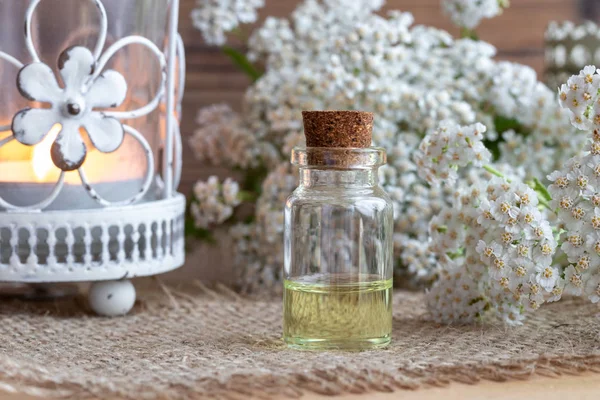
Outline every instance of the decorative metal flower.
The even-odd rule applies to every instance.
[[[42,0],[31,0],[26,13],[24,32],[25,46],[32,62],[25,64],[9,54],[0,50],[0,59],[18,68],[17,88],[26,99],[46,105],[23,109],[15,114],[10,126],[0,125],[0,132],[12,131],[12,135],[0,140],[0,148],[14,139],[25,145],[34,146],[45,140],[51,132],[56,132],[55,126],[60,126],[60,130],[51,147],[51,157],[54,163],[61,171],[54,188],[44,200],[29,206],[20,206],[9,203],[0,196],[0,207],[17,210],[28,209],[44,209],[57,198],[65,184],[66,171],[77,171],[83,187],[96,202],[103,206],[120,206],[134,204],[144,197],[150,188],[156,172],[152,148],[144,136],[134,128],[120,121],[137,119],[155,111],[165,96],[167,106],[175,110],[175,64],[168,65],[164,50],[159,49],[150,39],[137,35],[127,36],[119,39],[105,49],[108,19],[102,0],[89,0],[99,14],[98,38],[93,50],[79,46],[70,47],[61,53],[58,59],[58,79],[53,70],[41,61],[32,38],[32,22],[35,9]],[[147,166],[142,186],[136,194],[124,200],[112,201],[101,196],[87,177],[84,164],[87,152],[84,130],[93,145],[99,152],[108,153],[115,151],[120,147],[126,134],[139,143],[145,153]],[[105,69],[113,56],[122,49],[131,45],[142,46],[151,52],[158,62],[160,71],[160,82],[154,95],[147,103],[133,110],[110,110],[121,105],[127,96],[127,83],[119,72]],[[173,113],[168,113],[166,118],[167,138],[165,145],[165,187],[171,190],[178,184],[181,169],[180,163],[172,164],[172,156],[181,151],[181,137]],[[169,43],[169,52],[180,58],[179,84],[182,88],[185,77],[183,43],[174,30],[170,34],[177,40]],[[168,73],[173,87],[167,92]],[[180,89],[178,100],[180,104],[183,91]],[[171,167],[176,167],[174,176]]]
[[[108,70],[99,75],[95,74],[96,61],[91,51],[84,47],[71,47],[63,52],[58,59],[58,66],[64,87],[60,87],[51,68],[46,64],[39,62],[26,65],[20,71],[17,78],[17,86],[21,94],[27,99],[50,104],[51,108],[27,108],[20,111],[13,117],[12,128],[15,139],[26,145],[35,145],[43,140],[55,124],[60,124],[62,128],[51,148],[51,154],[54,164],[63,171],[77,170],[83,163],[87,152],[86,146],[80,133],[80,128],[84,128],[95,148],[104,153],[109,153],[119,149],[124,137],[124,129],[121,123],[115,118],[108,116],[95,108],[116,108],[124,101],[127,91],[127,85],[123,75],[113,70]]]

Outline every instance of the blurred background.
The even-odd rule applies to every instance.
[[[224,171],[214,167],[201,165],[194,157],[186,139],[196,130],[196,117],[198,109],[216,103],[228,103],[235,111],[240,111],[244,93],[251,82],[222,52],[220,48],[205,43],[199,31],[194,28],[190,14],[197,4],[197,0],[181,0],[180,29],[187,49],[187,70],[186,95],[184,99],[182,131],[184,138],[184,166],[182,183],[180,189],[184,194],[189,195],[193,184],[198,180],[215,174],[225,176]],[[481,39],[494,45],[498,50],[498,59],[518,62],[533,67],[543,81],[544,67],[544,35],[548,24],[553,21],[567,21],[580,22],[585,20],[600,21],[600,0],[511,0],[511,6],[500,16],[486,21],[477,30]],[[171,276],[177,278],[194,276],[208,281],[221,280],[228,281],[233,275],[230,270],[230,251],[221,250],[205,242],[189,248],[187,265]],[[387,0],[383,11],[396,10],[411,12],[414,16],[416,24],[423,24],[443,29],[458,37],[459,30],[442,11],[439,0]],[[260,19],[256,24],[245,27],[248,33],[261,24],[267,16],[288,17],[301,0],[265,0],[266,6],[259,10]],[[244,52],[242,44],[231,36],[229,44]],[[227,240],[225,231],[219,240]]]
[[[600,21],[600,0],[512,0],[511,5],[502,16],[488,20],[478,28],[479,38],[494,45],[498,50],[498,59],[518,62],[533,67],[542,80],[544,68],[544,35],[547,25],[552,21],[562,21],[569,20],[575,22],[586,20]],[[180,30],[186,46],[188,71],[183,111],[182,135],[189,136],[195,128],[195,117],[198,109],[215,103],[226,103],[239,112],[244,92],[251,81],[222,53],[220,48],[205,44],[199,31],[193,27],[190,14],[196,5],[196,0],[182,0],[180,18]],[[411,12],[415,18],[415,24],[424,24],[443,29],[458,37],[459,31],[442,12],[439,0],[387,0],[384,10],[397,10]],[[184,152],[184,173],[181,190],[185,194],[189,193],[194,182],[215,173],[214,169],[206,168],[196,163],[190,149],[186,148]],[[301,1],[297,0],[266,0],[266,6],[258,11],[261,18],[255,26],[260,25],[266,16],[287,17]],[[233,39],[230,43],[235,47],[236,43]]]

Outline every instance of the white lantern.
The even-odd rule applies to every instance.
[[[113,314],[116,308],[126,313],[133,304],[130,285],[116,285],[105,299],[98,299],[98,295],[113,287],[105,281],[116,281],[166,272],[183,265],[185,198],[176,192],[181,173],[181,142],[179,123],[185,71],[184,50],[178,30],[179,0],[38,0],[24,1],[0,0],[0,228],[0,282],[43,283],[53,282],[102,281],[102,290],[90,290],[95,296],[92,306],[98,313]],[[115,302],[128,306],[113,307]]]

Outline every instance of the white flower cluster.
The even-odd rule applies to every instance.
[[[556,209],[564,231],[561,237],[563,241],[561,249],[565,254],[569,264],[565,272],[565,293],[586,297],[594,303],[600,302],[600,109],[598,105],[598,92],[600,85],[600,79],[596,67],[587,66],[577,75],[572,77],[559,89],[559,100],[562,106],[569,111],[574,126],[592,131],[591,137],[582,154],[569,160],[561,170],[554,172],[547,177],[552,183],[548,189],[553,199],[551,205]]]
[[[561,106],[568,111],[573,125],[579,129],[584,130],[600,129],[600,95],[599,91],[600,87],[600,75],[595,66],[587,66],[577,75],[573,76],[564,84],[559,88],[559,101]]]
[[[500,153],[499,162],[511,165],[523,166],[528,177],[544,178],[548,172],[560,168],[564,162],[580,151],[585,141],[585,135],[578,134],[570,123],[568,112],[557,104],[555,94],[540,82],[535,81],[535,73],[531,68],[511,63],[500,62],[494,78],[494,85],[489,95],[496,98],[494,106],[500,116],[509,117],[507,130],[502,133],[503,140],[499,144]],[[496,121],[497,126],[503,121]]]
[[[565,169],[553,173],[549,177],[553,183],[549,189],[553,199],[552,205],[558,209],[558,215],[566,230],[561,236],[563,243],[560,249],[566,254],[569,265],[565,272],[565,293],[578,296],[585,296],[595,303],[600,300],[600,191],[600,137],[591,144],[588,149],[596,147],[596,155],[592,152],[585,156],[574,160],[567,165]]]
[[[392,199],[394,209],[395,231],[393,238],[394,244],[394,257],[396,261],[396,280],[404,284],[413,285],[429,284],[433,277],[433,273],[436,269],[437,261],[429,250],[427,241],[429,220],[445,206],[452,192],[445,187],[431,186],[417,176],[417,168],[412,156],[418,152],[418,146],[421,139],[418,135],[410,132],[405,132],[396,145],[388,148],[388,165],[381,167],[379,171],[380,177],[380,183]]]
[[[508,7],[509,0],[442,0],[442,5],[445,12],[457,26],[469,29],[473,29],[477,27],[484,18],[493,18],[501,14],[504,8]]]
[[[495,310],[508,323],[517,323],[524,317],[518,310],[535,310],[545,301],[556,301],[564,294],[587,297],[593,303],[600,302],[600,111],[598,106],[600,83],[600,76],[595,66],[587,66],[559,89],[559,102],[570,116],[573,126],[592,132],[583,151],[566,162],[563,167],[547,176],[551,184],[547,190],[538,182],[534,185],[540,197],[527,186],[496,178],[485,188],[477,186],[457,192],[454,209],[443,212],[431,221],[431,248],[440,258],[443,269],[428,296],[428,305],[434,319],[441,322],[463,321],[467,322],[484,315],[484,311]],[[509,130],[505,135],[507,149],[522,151],[514,142],[517,135]],[[547,208],[552,211],[547,218],[555,217],[551,224],[537,208],[539,199],[543,199]],[[552,231],[559,232],[560,249],[556,250],[557,242]]]
[[[243,123],[242,119],[226,104],[216,104],[200,110],[197,117],[198,128],[189,140],[190,146],[194,152],[196,159],[204,163],[219,166],[248,168],[255,167],[261,162],[267,165],[277,165],[281,159],[279,153],[269,142],[259,141]]]
[[[538,309],[543,302],[560,299],[564,285],[559,269],[553,266],[552,261],[557,245],[550,223],[538,209],[538,198],[536,192],[521,182],[510,182],[504,178],[494,177],[489,182],[459,189],[455,194],[454,204],[432,219],[430,227],[431,238],[430,249],[438,256],[442,269],[439,279],[428,293],[427,304],[433,319],[439,322],[469,322],[493,313],[508,324],[520,324],[525,317],[522,311],[532,311]]]
[[[419,148],[421,153],[414,158],[419,169],[419,176],[430,183],[439,183],[443,181],[450,185],[457,181],[458,175],[458,169],[471,164],[476,167],[480,167],[490,162],[492,155],[482,142],[486,127],[480,123],[465,127],[450,123],[442,123],[439,128],[432,133],[425,136]]]
[[[225,34],[235,29],[241,24],[255,23],[258,17],[257,9],[262,8],[265,4],[264,0],[197,0],[197,5],[191,14],[194,26],[202,32],[204,40],[209,44],[216,45],[222,45],[226,43],[226,38]]]
[[[229,178],[221,184],[216,176],[212,176],[205,182],[199,181],[194,185],[192,202],[190,206],[190,212],[196,228],[207,229],[224,222],[232,216],[234,208],[241,203],[239,196],[239,187],[238,183]]]
[[[236,241],[235,258],[242,285],[241,289],[248,292],[266,290],[273,293],[280,293],[284,287],[281,283],[284,251],[283,246],[283,236],[284,218],[282,206],[289,195],[298,186],[298,171],[288,163],[282,163],[269,174],[262,185],[262,194],[256,204],[255,223],[248,225],[240,224],[231,228],[230,233]]]
[[[446,119],[464,126],[480,121],[487,127],[484,140],[500,141],[495,153],[501,163],[522,166],[526,174],[542,179],[577,152],[583,144],[584,136],[575,134],[568,117],[557,105],[555,94],[536,79],[535,73],[529,68],[518,64],[494,61],[495,49],[489,44],[468,39],[454,40],[447,32],[422,26],[411,27],[414,18],[408,13],[392,12],[386,17],[375,14],[384,1],[352,0],[304,0],[289,19],[269,18],[249,39],[249,58],[265,65],[265,73],[246,93],[242,114],[238,117],[229,116],[210,126],[212,141],[220,140],[221,125],[223,137],[235,137],[229,130],[240,129],[242,137],[251,136],[257,143],[272,146],[259,150],[260,158],[270,160],[266,166],[273,172],[278,162],[288,162],[290,146],[302,142],[302,110],[319,109],[357,109],[375,112],[374,144],[387,149],[389,162],[383,181],[386,190],[393,194],[396,224],[395,229],[396,272],[419,281],[432,279],[432,256],[423,248],[428,238],[428,226],[430,219],[453,200],[447,190],[432,186],[418,176],[415,156],[422,138]],[[515,144],[533,149],[522,163],[523,153],[502,150]],[[270,238],[257,234],[252,237],[257,247],[270,245]],[[514,133],[511,143],[502,143],[505,132],[512,129]],[[281,226],[273,226],[260,232],[281,232]],[[262,268],[281,268],[268,262],[262,262]],[[226,157],[223,145],[214,157]],[[282,213],[282,202],[271,206]],[[277,218],[268,223],[279,224]]]

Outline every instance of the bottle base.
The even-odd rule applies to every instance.
[[[387,346],[391,343],[391,338],[388,334],[388,336],[367,339],[347,340],[348,339],[340,340],[305,338],[291,337],[284,337],[284,341],[288,346],[290,348],[298,350],[316,351],[323,350],[361,351],[366,350],[370,350],[383,348]]]

